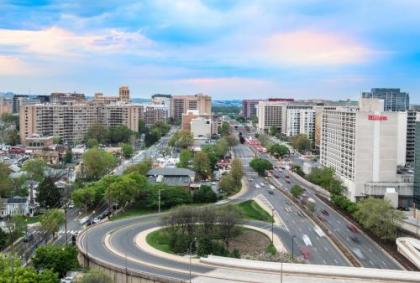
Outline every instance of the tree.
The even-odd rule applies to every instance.
[[[58,273],[61,278],[69,271],[76,269],[79,265],[77,259],[77,251],[75,247],[69,246],[45,245],[37,248],[33,257],[32,258],[32,262],[35,268],[38,270],[50,269],[54,272]]]
[[[44,161],[40,159],[29,159],[23,163],[22,170],[25,171],[30,179],[40,182],[44,179],[45,175],[45,171],[47,166],[45,162],[46,161]]]
[[[90,271],[83,275],[83,277],[76,283],[112,283],[112,281],[106,274],[96,271]]]
[[[215,202],[217,201],[217,197],[216,193],[212,190],[210,186],[203,185],[202,184],[198,190],[194,192],[193,197],[193,202],[196,203],[210,203]]]
[[[259,158],[255,158],[248,164],[261,176],[265,176],[266,169],[267,170],[272,170],[273,168],[272,163],[269,161],[265,159]]]
[[[11,172],[11,171],[6,163],[0,162],[0,197],[6,197],[10,195],[11,190],[12,186],[12,182],[9,176],[9,175]]]
[[[237,145],[239,142],[238,140],[234,135],[230,134],[224,137],[227,143],[230,147]]]
[[[86,143],[87,148],[94,148],[99,147],[99,143],[97,139],[93,138],[89,138]]]
[[[230,174],[232,177],[235,183],[235,187],[241,187],[241,180],[244,174],[242,163],[240,159],[233,159],[231,163],[231,167]]]
[[[70,162],[71,164],[73,160],[73,156],[72,151],[69,147],[69,149],[67,149],[65,154],[64,157],[64,163],[69,164]]]
[[[89,128],[85,137],[86,142],[87,141],[90,139],[95,139],[97,142],[102,144],[107,142],[108,136],[108,128],[104,126],[104,125],[100,123],[95,123],[97,124],[94,124]]]
[[[40,220],[41,226],[45,233],[50,234],[54,237],[56,232],[58,232],[60,227],[64,222],[65,221],[64,217],[64,213],[62,210],[58,209],[50,209],[43,215],[42,215]]]
[[[152,160],[150,159],[145,159],[143,161],[133,165],[129,166],[124,172],[124,174],[129,174],[134,172],[139,174],[142,175],[146,175],[148,172],[152,167]]]
[[[38,272],[34,268],[30,267],[26,267],[22,266],[21,262],[16,258],[11,258],[0,253],[0,265],[3,268],[0,268],[0,277],[2,280],[1,282],[20,282],[24,283],[28,282],[47,283],[58,283],[58,278],[57,274],[48,269]],[[12,278],[12,273],[13,275],[13,281]]]
[[[256,134],[256,138],[260,141],[261,145],[267,148],[271,148],[270,147],[272,143],[270,140],[269,136],[268,136],[265,134],[260,134],[257,136]]]
[[[283,157],[288,154],[289,154],[289,148],[288,150],[287,146],[279,144],[274,144],[270,146],[269,151],[271,154],[276,156],[277,157]]]
[[[138,193],[138,188],[135,181],[128,175],[123,175],[117,179],[106,188],[105,193],[105,197],[108,199],[109,203],[116,202],[120,205],[124,206],[136,197]]]
[[[190,132],[186,131],[180,131],[177,137],[178,137],[176,142],[175,145],[180,148],[186,149],[192,145],[194,140],[193,141],[193,136]]]
[[[403,214],[401,211],[394,209],[391,205],[387,200],[370,197],[357,202],[357,209],[354,216],[361,225],[383,240],[394,240],[397,236],[397,232],[399,228],[399,224],[403,218]]]
[[[299,198],[302,194],[304,191],[305,190],[301,187],[297,185],[293,185],[291,189],[290,188],[290,192],[295,198]]]
[[[230,241],[236,233],[235,229],[236,227],[240,222],[241,218],[240,214],[237,209],[234,209],[234,208],[230,206],[226,206],[218,211],[219,212],[217,216],[218,223],[220,227],[220,235],[224,242],[227,248],[229,248],[229,245]]]
[[[322,187],[329,191],[332,195],[339,195],[341,194],[343,189],[341,181],[335,178],[335,176],[334,169],[326,167],[324,168],[313,168],[307,178],[309,181]]]
[[[179,163],[177,163],[177,167],[180,168],[188,168],[193,157],[193,153],[189,150],[182,150],[180,154],[179,161]]]
[[[129,129],[125,126],[123,125],[119,125],[121,126],[117,126],[109,128],[108,133],[107,141],[112,144],[125,143],[129,142],[129,141],[131,134],[131,130]]]
[[[147,129],[147,127],[143,119],[139,119],[139,121],[138,130],[139,134],[145,134]]]
[[[94,186],[90,186],[83,188],[79,188],[73,191],[71,197],[76,207],[84,208],[86,212],[88,210],[87,209],[93,206],[95,202],[95,199],[96,191]]]
[[[129,158],[133,155],[134,151],[132,146],[129,144],[123,144],[122,147],[122,153],[125,158]]]
[[[276,126],[271,126],[269,130],[270,135],[275,136],[276,136],[276,135],[278,132],[278,128],[274,127]]]
[[[90,180],[94,180],[98,179],[106,174],[114,167],[116,163],[116,159],[112,154],[108,153],[103,150],[97,148],[93,148],[86,151],[83,155],[83,168],[84,174],[86,179]]]
[[[37,200],[41,207],[46,208],[57,208],[61,206],[61,193],[57,187],[55,186],[53,178],[47,177],[40,184],[38,190]]]
[[[218,130],[220,135],[223,137],[224,136],[230,135],[231,133],[231,128],[228,122],[223,122],[221,126],[220,126]]]
[[[4,130],[4,142],[5,144],[13,146],[19,144],[19,135],[17,130],[12,128],[10,128]]]
[[[219,189],[225,192],[225,193],[229,195],[237,191],[236,186],[234,178],[229,174],[222,176],[219,183]]]
[[[299,134],[293,137],[292,136],[291,142],[292,146],[301,153],[304,153],[311,149],[311,142],[308,138],[306,134]]]
[[[206,179],[210,176],[212,172],[210,166],[210,162],[206,153],[202,152],[197,152],[194,157],[193,163],[193,167],[196,174],[199,179]]]

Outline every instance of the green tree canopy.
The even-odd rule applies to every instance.
[[[12,282],[12,265],[13,267],[13,282],[22,283],[30,283],[34,282],[39,283],[58,283],[58,275],[50,270],[46,269],[38,273],[34,268],[30,267],[24,267],[19,260],[15,258],[14,260],[7,256],[0,253],[0,266],[3,268],[0,268],[0,278],[3,280],[0,282]]]
[[[141,175],[146,175],[148,171],[152,168],[152,160],[148,159],[146,159],[136,164],[129,166],[124,172],[124,174],[129,174],[135,172]]]
[[[76,283],[112,283],[112,280],[106,274],[96,271],[90,271],[83,275],[83,277]]]
[[[294,148],[301,153],[304,153],[310,150],[311,148],[311,142],[308,138],[306,134],[299,134],[291,138],[291,143]]]
[[[40,182],[44,179],[45,175],[45,171],[47,167],[46,162],[40,159],[29,159],[23,163],[22,170],[26,172],[27,173],[29,178],[37,181]]]
[[[401,211],[394,209],[391,205],[387,200],[370,197],[357,202],[357,209],[354,216],[361,225],[365,228],[369,230],[377,236],[382,239],[387,240],[395,240],[399,226],[400,220],[401,222],[403,218],[403,214]]]
[[[322,187],[329,191],[331,194],[335,195],[339,195],[341,194],[343,189],[341,181],[336,178],[335,179],[335,174],[334,169],[325,167],[326,168],[313,168],[307,178],[309,181]]]
[[[290,188],[290,192],[295,198],[299,198],[302,194],[304,191],[305,190],[301,187],[297,185],[293,185],[291,189]]]
[[[224,136],[230,135],[231,133],[231,128],[229,123],[227,122],[223,122],[221,126],[220,126],[218,130],[219,134],[223,137]]]
[[[9,196],[12,188],[12,182],[9,176],[9,175],[11,172],[11,171],[6,163],[0,162],[0,197],[5,197]]]
[[[132,146],[129,144],[122,144],[122,153],[125,158],[129,158],[133,155],[134,151]]]
[[[70,246],[45,245],[37,248],[33,257],[32,258],[32,262],[34,266],[37,270],[41,270],[48,269],[53,271],[57,273],[61,277],[65,276],[66,273],[79,267],[77,259],[77,252],[76,247]]]
[[[129,142],[130,137],[132,133],[130,129],[123,125],[119,125],[121,126],[117,126],[109,128],[108,133],[107,142],[112,144],[125,143]]]
[[[87,141],[90,139],[95,139],[97,142],[102,144],[107,142],[108,136],[108,128],[104,126],[104,125],[100,123],[95,123],[97,124],[94,124],[89,128],[85,137],[86,142]]]
[[[241,180],[244,174],[242,163],[240,159],[233,159],[231,163],[231,168],[230,173],[235,182],[235,187],[241,187]]]
[[[193,153],[189,150],[184,149],[184,150],[181,151],[179,159],[179,163],[177,163],[177,167],[180,168],[188,168],[193,157]]]
[[[273,166],[271,162],[265,159],[259,158],[253,158],[255,159],[251,160],[250,165],[260,176],[265,176],[266,169],[267,170],[272,170],[273,168]]]
[[[61,206],[61,193],[59,189],[55,186],[53,178],[47,177],[40,184],[38,188],[38,191],[37,200],[41,207],[46,208],[57,208]]]
[[[288,150],[287,146],[279,144],[274,144],[269,147],[269,152],[273,155],[277,156],[278,157],[282,157],[288,154],[289,154],[289,148]]]
[[[201,179],[207,179],[212,173],[212,171],[210,165],[210,161],[206,153],[204,152],[197,152],[194,157],[193,164],[193,168],[196,173],[198,178]]]
[[[58,232],[61,225],[64,224],[65,219],[64,217],[64,213],[62,210],[58,209],[51,209],[46,212],[46,213],[42,215],[40,220],[42,229],[48,234],[52,234],[54,236],[56,232]]]
[[[86,179],[92,180],[96,180],[108,173],[116,164],[116,158],[112,154],[108,153],[103,150],[97,148],[93,148],[86,151],[83,155],[83,171]]]

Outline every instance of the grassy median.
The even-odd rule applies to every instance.
[[[267,222],[272,222],[272,216],[268,213],[262,208],[256,202],[252,200],[249,200],[236,205],[235,206],[241,213],[245,218]]]

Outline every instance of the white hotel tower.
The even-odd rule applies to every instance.
[[[405,165],[407,117],[407,112],[384,112],[384,101],[380,99],[366,99],[362,98],[359,103],[359,109],[342,107],[335,110],[323,110],[322,117],[320,155],[321,166],[332,167],[348,189],[348,197],[353,201],[361,197],[370,196],[382,197],[388,192],[394,191],[400,202],[407,198],[412,197],[412,183],[404,176],[397,174],[397,167]]]

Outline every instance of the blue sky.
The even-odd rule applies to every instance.
[[[357,99],[362,91],[375,87],[398,87],[410,93],[412,102],[420,103],[420,1],[416,0],[245,0],[154,0],[147,1],[121,0],[59,0],[16,0],[12,1],[0,0],[0,90],[28,93],[49,93],[53,91],[80,91],[90,95],[96,92],[114,95],[121,84],[128,84],[134,97],[148,97],[154,93],[191,94],[202,92],[219,99],[280,97],[342,99]]]

